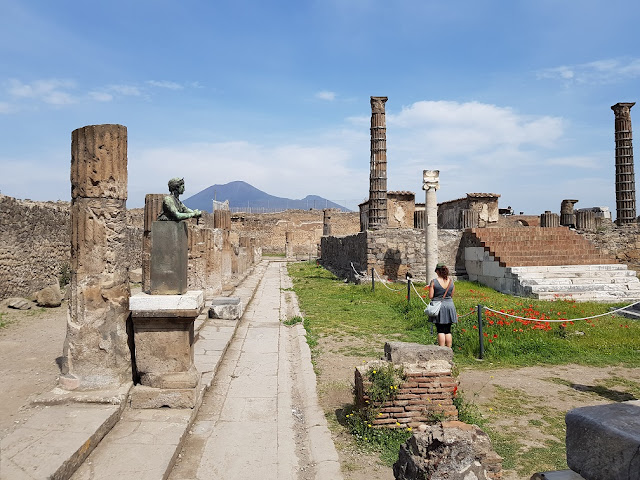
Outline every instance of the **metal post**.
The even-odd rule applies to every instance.
[[[371,271],[372,281],[372,291],[375,291],[375,279],[374,274],[374,270],[373,266]]]
[[[408,304],[410,304],[411,298],[411,279],[409,278],[407,278],[407,298]]]
[[[483,305],[479,304],[477,306],[478,321],[479,343],[479,359],[484,359],[484,349],[483,332],[482,328],[483,320],[482,315],[483,309]]]

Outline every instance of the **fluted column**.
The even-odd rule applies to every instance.
[[[371,117],[370,169],[370,180],[369,211],[368,215],[369,221],[369,229],[373,230],[387,227],[387,161],[385,104],[388,99],[387,97],[371,97],[370,100],[372,112]]]
[[[636,103],[617,103],[611,107],[615,115],[615,144],[616,152],[615,157],[616,179],[616,203],[617,215],[616,224],[632,223],[636,222],[635,179],[634,171],[632,137],[632,127],[631,123],[630,110]]]
[[[126,324],[129,313],[129,290],[128,267],[126,262],[127,234],[126,200],[127,196],[127,129],[120,125],[93,125],[74,130],[72,134],[71,161],[72,200],[71,205],[71,278],[67,332],[64,347],[64,365],[60,383],[64,388],[85,390],[109,388],[132,380],[131,361]]]
[[[540,226],[549,228],[558,227],[560,226],[560,219],[558,215],[550,211],[546,211],[540,215]]]
[[[438,240],[437,217],[437,201],[436,192],[439,188],[439,170],[423,170],[423,190],[425,190],[425,244],[426,266],[426,274],[425,278],[427,283],[436,277],[435,269],[438,262]]]
[[[578,200],[572,199],[566,199],[561,202],[561,206],[560,225],[565,226],[571,227],[575,227],[576,221],[576,217],[575,213],[574,208],[575,203],[578,203]]]

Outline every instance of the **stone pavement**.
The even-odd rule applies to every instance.
[[[198,333],[195,348],[196,366],[202,375],[196,409],[135,410],[118,405],[68,403],[69,398],[56,390],[43,395],[29,422],[3,439],[0,448],[0,479],[54,479],[94,480],[118,477],[141,479],[225,479],[262,477],[266,479],[341,479],[340,464],[322,412],[318,405],[310,354],[302,325],[287,328],[279,321],[299,314],[295,294],[281,289],[291,286],[285,263],[262,261],[234,292],[247,307],[241,321],[206,319],[206,312],[195,322]]]

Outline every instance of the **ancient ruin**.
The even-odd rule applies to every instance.
[[[619,225],[636,222],[635,176],[634,171],[632,136],[632,130],[630,110],[636,103],[617,103],[610,108],[614,111],[615,119],[615,172],[616,206],[617,216],[616,223]]]
[[[60,379],[60,385],[67,389],[100,389],[116,387],[132,380],[131,357],[128,343],[127,326],[130,290],[127,264],[123,261],[126,257],[127,141],[127,128],[120,125],[93,125],[74,130],[72,134],[71,163],[71,227],[71,278],[69,302],[69,318],[64,349],[65,364]]]
[[[369,207],[369,223],[368,228],[374,230],[386,227],[387,223],[387,157],[385,104],[388,97],[371,97],[370,101],[371,105],[371,115],[370,178]]]

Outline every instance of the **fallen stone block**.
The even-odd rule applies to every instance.
[[[209,309],[209,318],[232,320],[237,320],[241,318],[243,313],[243,306],[240,297],[214,297],[211,302],[211,306]]]
[[[35,293],[35,297],[37,305],[43,307],[51,308],[60,306],[63,298],[60,288],[59,284],[55,283]]]
[[[640,480],[640,400],[626,402],[577,408],[566,413],[566,440],[567,462],[569,468],[583,476],[587,480]]]

